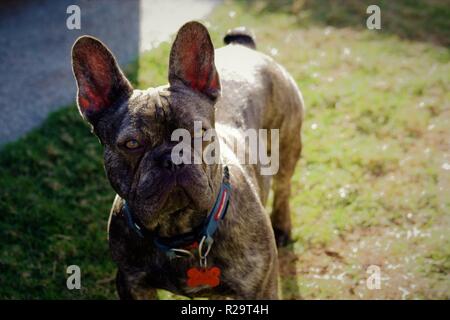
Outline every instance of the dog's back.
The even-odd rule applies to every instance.
[[[216,116],[219,123],[229,125],[236,128],[245,129],[251,128],[256,129],[281,129],[281,125],[285,120],[283,114],[289,114],[289,118],[297,124],[301,123],[303,114],[303,99],[293,79],[282,66],[277,63],[270,57],[256,50],[253,37],[242,29],[230,30],[224,39],[226,46],[216,50],[215,63],[220,75],[222,87],[222,98],[218,102]],[[237,33],[242,30],[242,34]]]
[[[279,152],[272,150],[270,140],[262,142],[267,143],[268,153],[274,162],[279,160],[279,169],[274,178],[274,185],[275,197],[273,221],[275,230],[284,233],[283,237],[289,238],[290,223],[288,202],[290,186],[290,180],[301,151],[301,137],[300,133],[303,116],[303,98],[293,79],[282,66],[277,63],[270,57],[256,50],[256,45],[253,37],[243,29],[236,29],[229,32],[225,37],[226,46],[216,50],[215,63],[220,76],[222,88],[222,96],[219,100],[216,107],[216,127],[224,142],[233,149],[234,155],[238,146],[243,148],[248,129],[279,129]],[[258,160],[258,164],[242,165],[246,173],[253,183],[259,187],[259,196],[263,205],[267,201],[271,180],[271,175],[261,175],[261,165]],[[258,153],[257,149],[252,151]],[[225,159],[232,162],[232,159]]]

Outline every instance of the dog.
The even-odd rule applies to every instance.
[[[303,116],[303,98],[295,82],[285,69],[268,56],[256,50],[256,43],[252,34],[243,27],[229,31],[224,38],[225,46],[215,50],[207,30],[201,23],[193,21],[181,27],[171,48],[168,75],[169,84],[145,90],[134,90],[119,67],[112,53],[102,42],[88,35],[77,39],[72,48],[72,66],[77,85],[77,104],[81,115],[90,125],[104,148],[104,162],[107,176],[117,195],[113,204],[108,225],[108,241],[113,260],[118,266],[116,283],[119,299],[157,299],[157,288],[189,297],[252,299],[278,299],[278,266],[277,247],[291,241],[291,224],[289,202],[291,179],[301,152],[301,128]],[[247,164],[238,162],[230,140],[240,138],[246,129],[279,129],[279,170],[273,177],[259,174],[260,164]],[[221,163],[205,164],[176,164],[171,156],[174,146],[170,133],[181,127],[192,133],[194,121],[201,121],[203,131],[215,128],[219,141]],[[265,207],[271,186],[274,193],[272,216],[267,213]],[[268,152],[271,153],[271,141],[266,141]],[[211,143],[203,141],[201,147],[205,148]]]

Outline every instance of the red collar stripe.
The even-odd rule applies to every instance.
[[[217,222],[219,220],[223,212],[225,201],[227,197],[227,192],[228,192],[226,188],[224,188],[222,194],[222,195],[218,209],[215,215],[214,214],[214,218]]]

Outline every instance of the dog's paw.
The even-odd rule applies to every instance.
[[[288,245],[292,241],[291,237],[289,233],[281,230],[277,228],[273,228],[276,242],[277,247],[284,247]]]

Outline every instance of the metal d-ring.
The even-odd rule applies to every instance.
[[[171,251],[173,251],[175,253],[175,257],[178,258],[182,258],[186,256],[195,257],[193,253],[187,250],[182,249],[178,249],[172,248]],[[177,254],[180,253],[184,254],[184,256],[182,255]]]
[[[203,267],[201,268],[206,269],[207,267],[207,257],[211,249],[213,241],[207,241],[207,248],[205,253],[203,255],[203,246],[208,237],[204,236],[203,236],[200,242],[198,250],[199,250],[199,259],[200,267]]]
[[[204,255],[203,252],[203,246],[206,240],[207,240],[207,236],[203,236],[200,242],[199,247],[199,255],[200,259],[206,259],[211,249],[212,245],[212,241],[208,241],[207,244],[207,249]]]

